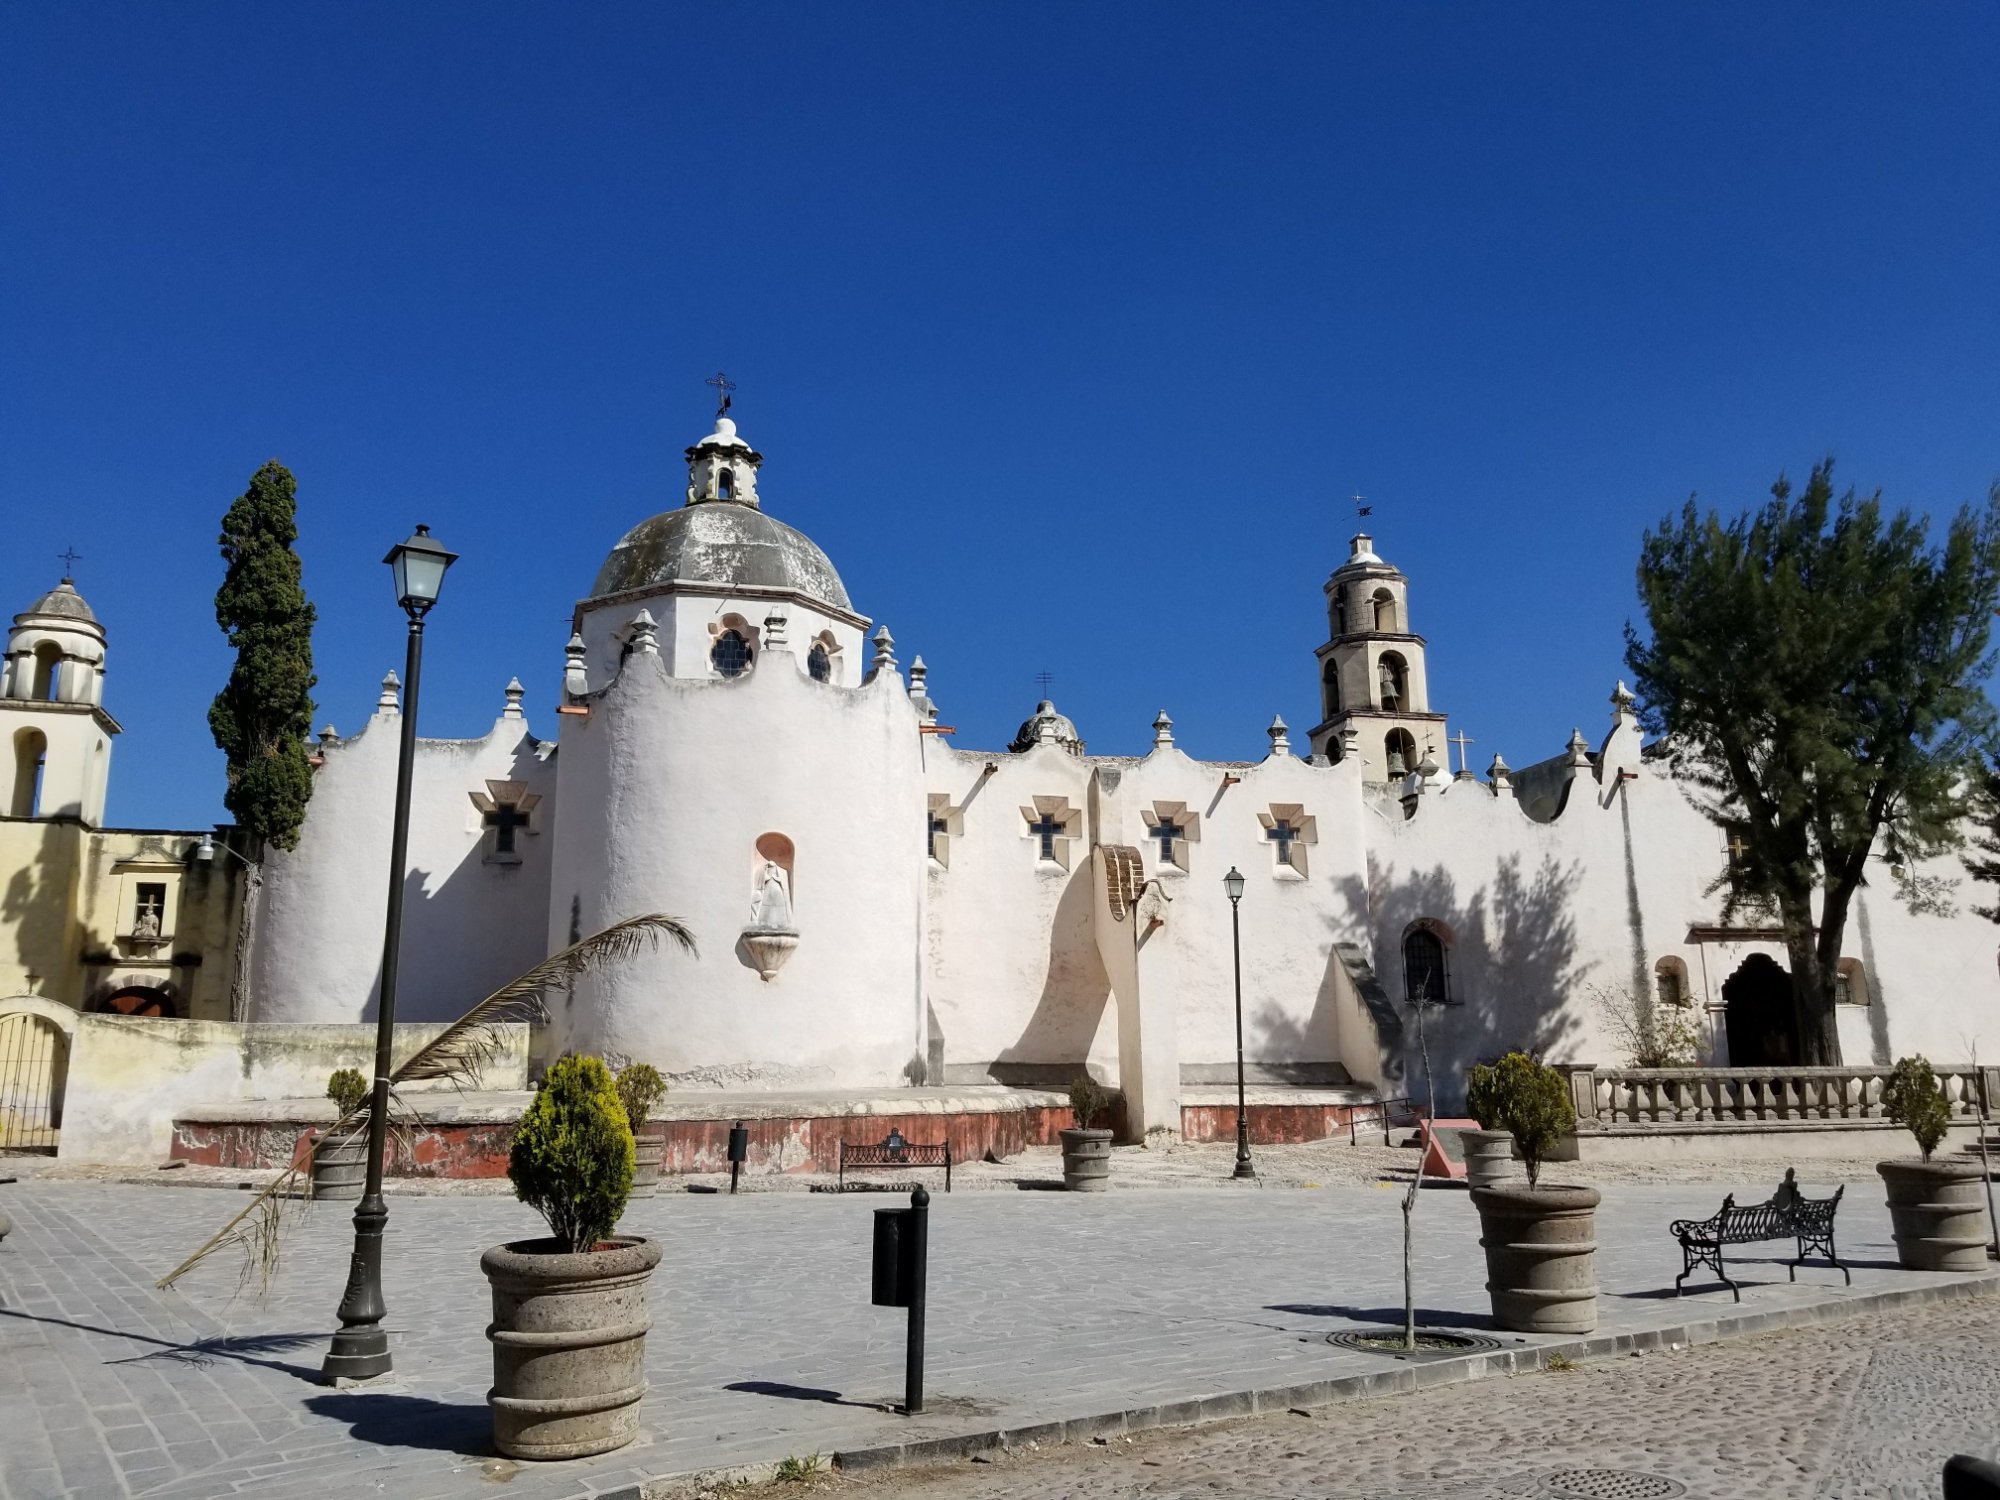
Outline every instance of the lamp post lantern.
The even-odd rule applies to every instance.
[[[397,598],[408,619],[403,705],[395,798],[372,1095],[369,1110],[365,1190],[354,1214],[355,1240],[347,1284],[337,1314],[342,1326],[334,1335],[322,1368],[323,1379],[369,1379],[391,1371],[381,1280],[381,1247],[388,1214],[381,1190],[392,1057],[394,1019],[424,622],[427,612],[437,601],[444,573],[457,557],[430,537],[428,526],[419,525],[411,537],[391,550],[383,561],[391,567]]]
[[[1244,1064],[1240,940],[1240,903],[1246,884],[1245,878],[1233,865],[1224,878],[1225,890],[1232,906],[1232,947],[1235,995],[1236,1054],[1238,1105],[1236,1117],[1237,1153],[1233,1177],[1238,1180],[1252,1180],[1257,1176],[1249,1152]]]

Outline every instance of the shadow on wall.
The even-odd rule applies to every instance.
[[[1371,863],[1377,975],[1405,1017],[1405,1073],[1412,1097],[1424,1098],[1426,1081],[1417,1044],[1403,944],[1410,927],[1425,921],[1444,939],[1448,974],[1447,1004],[1426,1009],[1424,1025],[1440,1113],[1462,1112],[1466,1071],[1474,1064],[1517,1049],[1555,1061],[1573,1060],[1570,1051],[1583,1041],[1580,986],[1592,966],[1579,960],[1574,903],[1583,878],[1580,862],[1565,867],[1550,854],[1530,873],[1518,855],[1498,860],[1490,881],[1463,895],[1456,875],[1440,866],[1387,885]],[[1356,882],[1355,900],[1366,899]]]
[[[1070,873],[1050,924],[1049,950],[1042,992],[1019,1038],[1000,1052],[995,1064],[1042,1064],[1082,1070],[1110,999],[1110,984],[1096,946],[1092,904],[1092,865],[1087,861]]]
[[[64,882],[56,847],[59,835],[67,826],[72,835],[79,831],[74,826],[45,821],[34,826],[34,850],[30,861],[13,870],[0,897],[0,914],[15,937],[16,959],[24,974],[35,974],[39,982],[33,986],[21,985],[46,998],[59,998],[60,976],[56,971],[66,940],[66,923],[71,903],[59,887]]]
[[[489,862],[495,836],[485,830],[445,874],[413,866],[406,875],[396,1018],[398,1022],[452,1021],[547,956],[548,899],[553,840],[540,831],[515,834],[518,863]],[[507,779],[534,782],[539,764],[525,738],[508,767]],[[380,953],[365,1006],[356,1020],[372,1021],[380,1014]],[[468,771],[463,797],[485,789]],[[466,817],[477,816],[467,800]],[[541,809],[553,806],[545,797]]]

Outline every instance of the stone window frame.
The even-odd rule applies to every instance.
[[[1141,816],[1146,828],[1146,841],[1156,874],[1186,875],[1190,873],[1192,846],[1201,840],[1200,813],[1189,811],[1187,803],[1178,801],[1155,801],[1150,808],[1141,808]],[[1172,828],[1170,844],[1159,836],[1161,827]],[[1171,852],[1173,859],[1162,858],[1163,852]]]
[[[710,644],[704,659],[710,677],[723,681],[739,681],[755,672],[762,650],[762,635],[759,628],[733,610],[708,625]],[[742,639],[746,655],[742,670],[732,675],[724,673],[716,663],[716,654],[723,636],[731,631]]]
[[[1861,961],[1853,958],[1842,958],[1836,963],[1835,984],[1835,1004],[1862,1007],[1870,1005],[1873,999],[1865,968]]]
[[[1654,966],[1654,997],[1657,1002],[1682,1007],[1691,1007],[1694,1003],[1688,967],[1684,960],[1676,955],[1668,955],[1659,959]],[[1677,998],[1669,994],[1666,981],[1671,978],[1678,993]]]
[[[954,841],[963,836],[964,807],[953,805],[948,792],[933,792],[926,795],[927,853],[931,865],[942,870],[949,870],[951,863],[951,847]]]
[[[1274,878],[1306,879],[1309,875],[1309,848],[1316,843],[1316,818],[1306,813],[1303,804],[1269,804],[1267,810],[1257,814],[1270,854]],[[1281,819],[1295,831],[1291,844],[1291,862],[1287,864],[1279,859],[1279,844],[1269,837]]]
[[[1074,848],[1081,831],[1082,810],[1072,805],[1067,796],[1034,796],[1029,805],[1022,805],[1019,809],[1023,817],[1022,837],[1030,844],[1036,868],[1044,872],[1067,871],[1072,867]],[[1047,856],[1042,855],[1037,827],[1046,818],[1061,826],[1051,835],[1052,853]]]

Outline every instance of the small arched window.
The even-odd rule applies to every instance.
[[[1382,633],[1394,633],[1397,628],[1394,599],[1390,591],[1385,588],[1377,590],[1372,599],[1373,613],[1373,630]]]
[[[1402,657],[1395,652],[1386,652],[1379,658],[1377,674],[1381,708],[1387,711],[1394,711],[1402,707],[1407,697],[1407,667]]]
[[[741,675],[750,667],[751,655],[747,640],[738,630],[726,629],[717,636],[711,652],[711,661],[717,672],[725,678],[735,678]]]
[[[1677,957],[1666,957],[1657,962],[1655,972],[1657,1001],[1663,1005],[1684,1006],[1690,1003],[1691,995],[1685,963]]]
[[[45,641],[36,648],[34,656],[34,674],[31,698],[41,701],[56,701],[61,683],[61,649],[53,643]]]
[[[1335,592],[1331,608],[1331,634],[1337,637],[1348,632],[1348,593],[1346,585],[1342,585]]]
[[[830,655],[823,642],[815,642],[807,656],[807,669],[812,680],[824,683],[830,681],[832,673],[832,663]]]
[[[1840,1004],[1868,1005],[1871,999],[1864,969],[1859,961],[1850,958],[1840,960],[1836,968],[1835,981],[1835,1000]]]
[[[1420,1000],[1444,1004],[1451,999],[1448,946],[1435,926],[1426,922],[1418,922],[1406,931],[1402,944],[1407,998],[1413,1002]]]
[[[1384,738],[1385,771],[1389,776],[1406,774],[1414,769],[1416,761],[1416,751],[1413,737],[1407,730],[1396,729],[1389,732]]]
[[[1339,674],[1339,663],[1329,659],[1324,666],[1322,676],[1324,717],[1330,719],[1338,715],[1342,708]]]
[[[40,815],[41,792],[47,745],[46,737],[38,730],[29,729],[18,732],[15,738],[15,772],[9,813],[14,817],[29,818]]]
[[[719,499],[728,500],[733,499],[734,489],[734,476],[733,469],[726,467],[719,469],[717,484],[717,491]]]

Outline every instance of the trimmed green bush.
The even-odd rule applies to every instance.
[[[632,1063],[618,1070],[615,1076],[615,1085],[630,1126],[635,1133],[644,1126],[651,1112],[670,1091],[667,1082],[655,1068],[646,1063]]]
[[[344,1067],[331,1073],[326,1092],[327,1097],[334,1101],[338,1114],[343,1118],[357,1110],[368,1100],[370,1090],[368,1082],[358,1070]]]
[[[1882,1103],[1889,1118],[1910,1131],[1920,1149],[1924,1162],[1929,1161],[1935,1148],[1944,1140],[1950,1126],[1951,1114],[1950,1106],[1930,1064],[1921,1054],[1898,1060],[1884,1089]]]
[[[1531,1187],[1537,1184],[1541,1161],[1563,1135],[1573,1130],[1575,1117],[1567,1082],[1559,1071],[1518,1050],[1507,1054],[1493,1064],[1477,1064],[1468,1074],[1467,1107],[1483,1130],[1506,1130],[1513,1136]]]
[[[633,1133],[610,1072],[599,1058],[566,1054],[552,1065],[517,1128],[510,1153],[508,1173],[519,1199],[536,1208],[566,1252],[589,1252],[608,1236],[624,1210],[632,1184],[635,1152]]]
[[[1111,1095],[1088,1074],[1079,1075],[1068,1088],[1076,1129],[1093,1129],[1093,1122],[1103,1114],[1111,1103]]]

